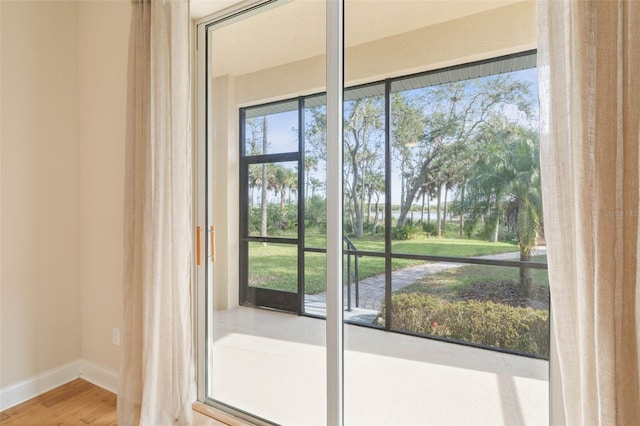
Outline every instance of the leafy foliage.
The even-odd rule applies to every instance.
[[[423,233],[421,226],[410,222],[408,222],[403,225],[392,229],[392,238],[395,240],[407,240],[416,238]]]
[[[414,293],[409,294],[396,293],[392,294],[392,328],[420,334],[437,336],[505,349],[528,353],[545,358],[549,357],[549,315],[547,311],[511,306],[494,302],[462,301],[449,303],[433,296]],[[377,322],[383,326],[387,307],[383,305]]]

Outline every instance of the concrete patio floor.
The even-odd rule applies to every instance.
[[[345,325],[345,425],[548,425],[548,362],[529,358],[351,325]],[[255,308],[240,307],[227,311],[215,311],[210,363],[212,367],[209,397],[276,423],[286,425],[325,425],[326,421],[325,321]]]

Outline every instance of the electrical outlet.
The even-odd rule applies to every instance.
[[[113,328],[112,331],[112,343],[115,345],[120,345],[120,329],[118,328]]]

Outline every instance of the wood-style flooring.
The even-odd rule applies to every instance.
[[[117,425],[116,395],[112,393],[81,379],[77,379],[16,406],[10,408],[0,413],[0,426],[22,426],[35,425],[42,426],[65,425],[95,425],[106,426]],[[226,424],[194,411],[194,426],[218,426]]]
[[[3,411],[0,415],[0,422],[2,426],[43,425],[117,425],[116,404],[116,395],[81,379],[77,379],[23,403]]]

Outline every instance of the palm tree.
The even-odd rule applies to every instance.
[[[317,171],[319,162],[318,158],[313,156],[307,156],[307,154],[304,158],[305,178],[305,187],[304,185],[305,194],[308,194],[311,176],[311,171]]]
[[[519,124],[512,123],[486,129],[480,149],[479,159],[472,171],[472,176],[467,183],[468,198],[473,204],[474,214],[491,218],[494,226],[490,241],[497,241],[498,229],[501,223],[510,224],[516,230],[521,261],[530,261],[532,252],[538,241],[542,227],[542,215],[538,136],[536,132]],[[520,267],[520,284],[525,292],[530,292],[532,281],[530,268]]]
[[[539,164],[539,146],[537,142],[537,134],[519,134],[515,141],[511,144],[509,152],[515,173],[511,186],[511,199],[509,209],[513,214],[520,252],[520,261],[530,261],[532,252],[538,241],[542,227],[542,215],[541,188]],[[520,282],[527,295],[531,290],[532,284],[531,269],[526,267],[520,267]]]
[[[420,188],[417,197],[421,199],[421,205],[420,224],[424,224],[425,200],[429,200],[432,198],[433,190],[433,181],[428,182],[423,184]],[[430,212],[428,216],[430,220]]]

